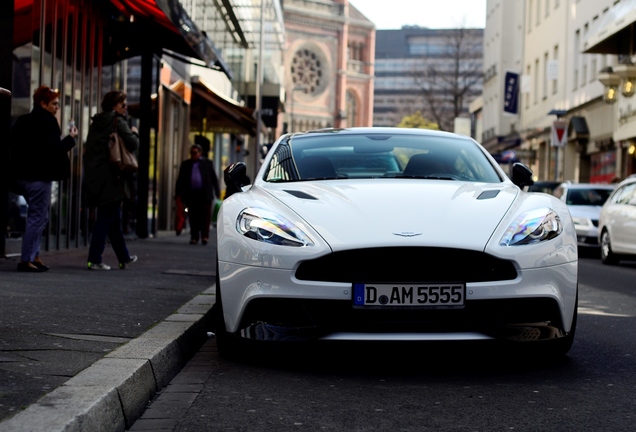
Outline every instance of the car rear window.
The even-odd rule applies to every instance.
[[[566,201],[566,204],[571,205],[581,205],[602,206],[613,191],[613,189],[588,188],[590,189],[578,188],[568,190]]]

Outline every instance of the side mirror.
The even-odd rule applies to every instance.
[[[520,188],[522,189],[526,186],[534,185],[534,181],[532,178],[532,171],[528,167],[521,163],[514,163],[512,167],[512,182]]]
[[[224,181],[227,186],[226,193],[226,198],[232,194],[241,191],[241,187],[250,184],[250,180],[246,173],[247,173],[247,169],[244,162],[237,162],[225,168],[224,173]]]

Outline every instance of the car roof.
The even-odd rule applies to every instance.
[[[621,186],[626,184],[630,184],[636,182],[636,174],[631,174],[615,186]]]
[[[611,190],[616,188],[617,184],[594,183],[577,183],[568,182],[560,184],[570,189],[607,189]]]
[[[426,129],[412,128],[382,127],[352,127],[350,128],[329,128],[297,132],[291,133],[292,137],[298,137],[309,134],[316,135],[351,134],[379,134],[408,135],[436,136],[445,137],[463,138],[469,140],[473,140],[469,136],[443,131]]]

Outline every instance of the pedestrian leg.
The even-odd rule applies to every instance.
[[[94,264],[102,264],[102,256],[105,249],[106,238],[109,232],[110,226],[115,215],[116,207],[110,204],[108,205],[100,206],[97,210],[97,217],[94,224],[89,249],[88,262]]]
[[[39,253],[42,234],[48,222],[51,196],[51,182],[37,181],[31,182],[21,181],[21,188],[28,206],[26,226],[22,244],[21,261],[26,262],[33,262]]]
[[[192,199],[188,206],[188,215],[190,226],[191,234],[190,232],[191,239],[190,243],[195,244],[197,243],[200,237],[200,234],[203,228],[204,220],[204,211],[201,204],[201,201],[197,199]]]
[[[115,210],[111,222],[108,233],[108,238],[110,239],[111,245],[115,253],[120,264],[128,262],[130,258],[123,234],[122,227],[122,210],[121,205],[118,205]]]

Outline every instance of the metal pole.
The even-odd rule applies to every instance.
[[[290,132],[294,133],[294,96],[296,91],[305,91],[305,87],[301,86],[296,86],[291,89],[291,119]]]
[[[268,0],[261,0],[260,32],[260,37],[257,68],[256,91],[256,104],[255,104],[257,119],[257,126],[255,142],[255,148],[252,155],[253,163],[252,178],[253,180],[259,167],[261,150],[261,138],[262,118],[261,114],[262,108],[262,92],[263,70],[262,65],[263,61],[264,41],[264,25],[265,3]]]
[[[0,40],[6,41],[0,47],[0,58],[4,60],[0,64],[0,135],[4,137],[8,137],[11,129],[11,103],[13,76],[13,62],[11,61],[13,50],[12,42],[14,26],[14,0],[0,2]],[[8,223],[8,180],[5,176],[9,170],[9,144],[7,139],[3,139],[0,145],[0,226],[3,230],[0,234],[0,256],[6,256],[6,230]]]
[[[294,90],[292,90],[291,95],[291,117],[290,132],[293,133],[294,131]]]

